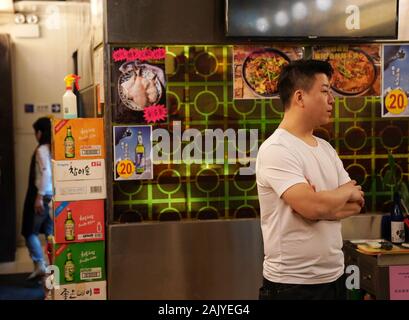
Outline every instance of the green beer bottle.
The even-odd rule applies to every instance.
[[[75,156],[75,141],[72,135],[71,128],[71,126],[67,126],[67,131],[65,139],[64,138],[65,156],[67,158],[74,158]]]
[[[67,254],[67,259],[64,265],[64,277],[66,282],[72,282],[74,281],[74,277],[75,267],[74,263],[72,259],[72,254],[70,249],[68,249]]]
[[[67,217],[64,224],[65,234],[65,240],[67,241],[71,241],[75,240],[75,223],[73,219],[72,218],[72,213],[71,209],[67,208]]]

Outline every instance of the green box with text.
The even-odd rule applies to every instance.
[[[54,265],[58,266],[59,274],[59,285],[92,281],[101,281],[106,280],[105,263],[105,241],[96,241],[94,242],[75,243],[65,244],[54,244]]]

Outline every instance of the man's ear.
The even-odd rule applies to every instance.
[[[303,94],[302,90],[296,90],[294,93],[294,97],[293,95],[294,101],[298,106],[303,107],[304,107],[303,98]]]

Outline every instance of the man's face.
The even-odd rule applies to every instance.
[[[303,95],[303,99],[305,108],[314,127],[314,128],[329,123],[330,119],[332,116],[333,105],[335,100],[330,87],[330,83],[328,77],[324,74],[315,74],[315,81],[313,85],[309,91],[304,91]]]

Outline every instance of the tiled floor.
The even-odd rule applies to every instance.
[[[33,271],[33,262],[32,262],[27,249],[26,247],[18,247],[16,251],[16,260],[13,262],[0,263],[0,274],[9,274],[24,273],[28,273]]]
[[[0,263],[0,300],[43,300],[45,297],[44,287],[41,279],[27,280],[28,275],[33,271],[33,263],[29,255],[28,249],[25,246],[17,247],[15,262]]]

